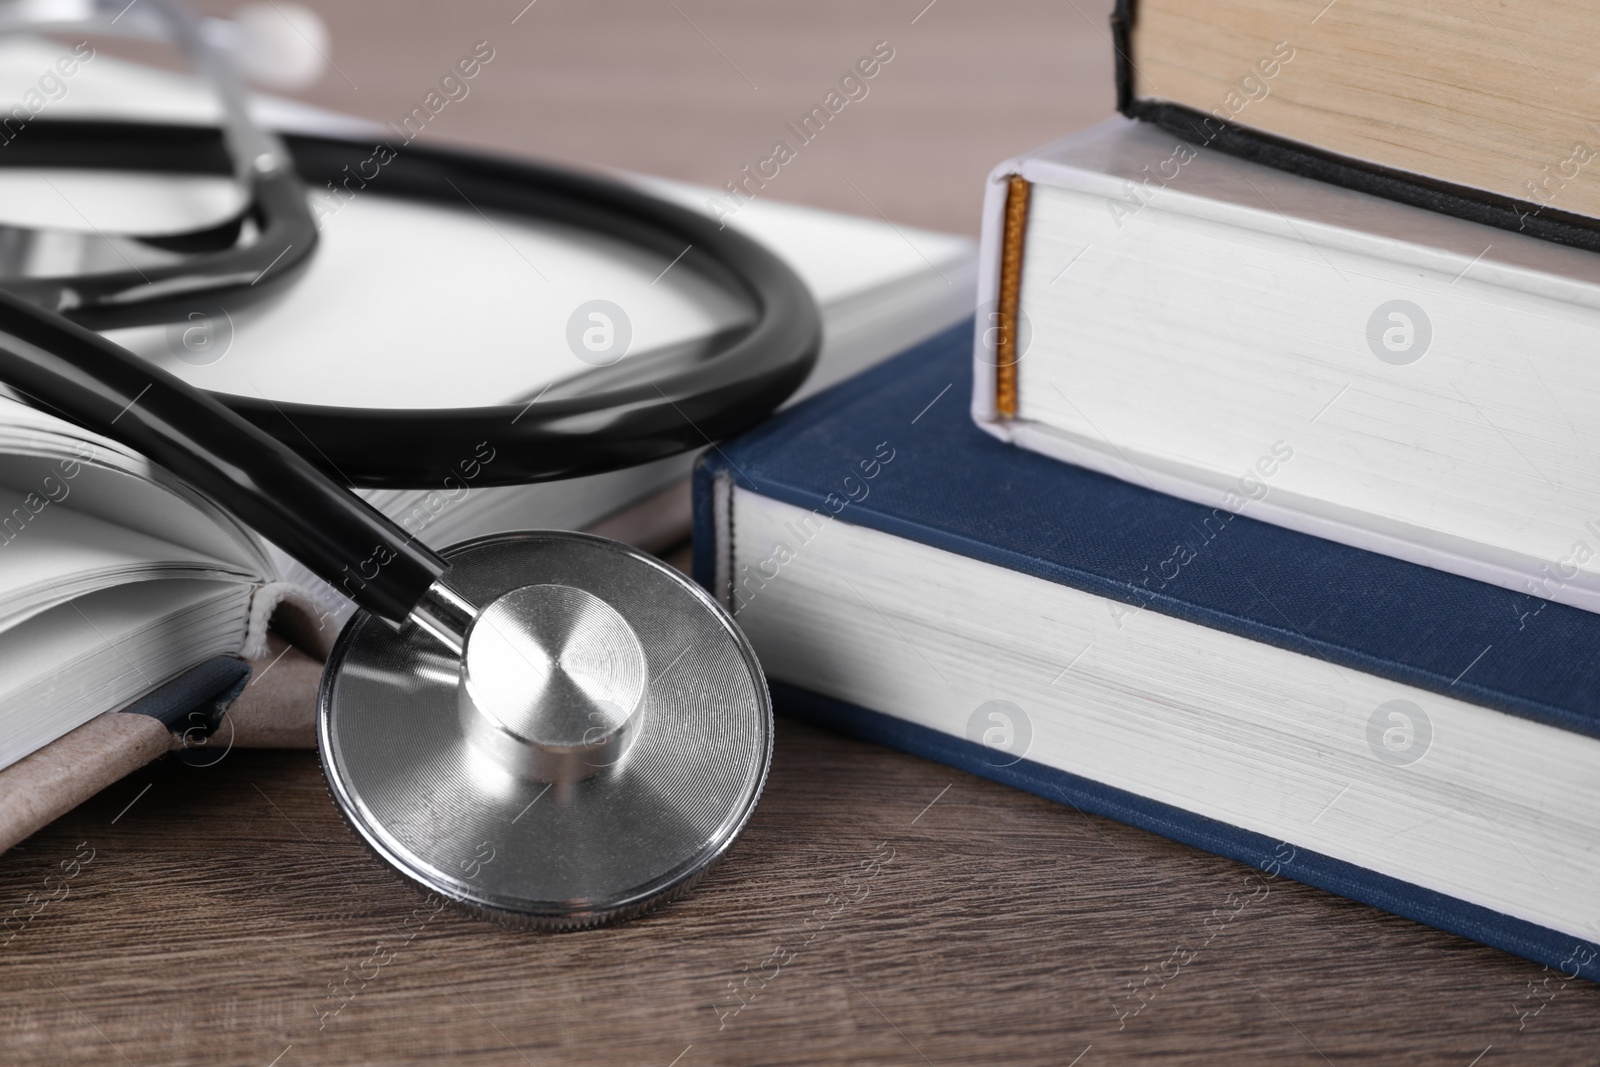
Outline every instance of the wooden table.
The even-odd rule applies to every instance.
[[[739,843],[694,894],[656,915],[615,928],[552,937],[508,932],[446,912],[438,914],[369,858],[329,803],[313,753],[235,751],[206,769],[167,761],[131,777],[0,858],[0,904],[59,894],[62,862],[92,854],[65,885],[67,894],[0,936],[0,1064],[1595,1063],[1600,1058],[1600,988],[1293,883],[1278,883],[1242,911],[1134,1016],[1128,986],[1158,967],[1240,888],[1250,871],[1218,858],[912,758],[780,721],[773,774],[756,817]],[[857,56],[888,39],[897,50],[864,99],[783,172],[769,194],[895,221],[975,234],[981,177],[998,160],[1107,114],[1112,104],[1103,2],[318,2],[332,27],[337,68],[307,98],[373,118],[398,117],[477,41],[491,41],[497,58],[427,135],[719,184],[755,159]],[[852,872],[874,872],[862,897]]]
[[[1135,1003],[1127,992],[1245,884],[1248,868],[941,767],[780,720],[775,765],[762,805],[739,843],[692,895],[629,925],[564,935],[519,934],[428,907],[368,855],[333,810],[312,754],[235,751],[210,769],[165,762],[110,789],[0,862],[0,900],[21,900],[86,843],[94,858],[49,906],[0,948],[0,1061],[16,1063],[259,1065],[409,1063],[441,1058],[468,1064],[1033,1064],[1186,1063],[1263,1064],[1369,1062],[1454,1065],[1508,1063],[1594,1063],[1600,1051],[1600,988],[1551,980],[1552,1000],[1531,999],[1528,986],[1551,977],[1536,966],[1293,883],[1274,884],[1124,1024],[1112,1005]],[[863,883],[861,863],[877,857],[876,875]]]

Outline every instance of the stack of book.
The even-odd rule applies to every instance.
[[[1123,117],[998,166],[988,184],[976,319],[772,421],[703,460],[696,482],[696,571],[752,637],[782,709],[1154,831],[1581,975],[1600,973],[1600,507],[1600,200],[1591,80],[1600,38],[1576,8],[1544,2],[1523,17],[1520,49],[1468,5],[1340,6],[1284,0],[1124,1],[1114,19]]]

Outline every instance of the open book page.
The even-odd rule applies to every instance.
[[[215,578],[250,587],[261,577],[238,565],[173,542],[161,540],[73,508],[67,479],[47,476],[36,491],[0,485],[0,632],[15,626],[41,611],[108,587],[155,578]],[[52,500],[52,489],[61,495]]]
[[[670,253],[662,254],[587,232],[458,204],[421,203],[384,196],[381,173],[367,187],[319,212],[323,194],[311,191],[320,231],[318,251],[300,282],[268,303],[227,310],[222,319],[196,319],[195,350],[184,348],[184,331],[162,326],[112,331],[109,336],[193,384],[216,392],[296,403],[402,408],[458,407],[528,402],[554,383],[585,379],[620,361],[646,366],[683,346],[750,321],[750,312]],[[728,224],[761,241],[796,269],[824,311],[826,347],[837,348],[886,318],[915,333],[878,346],[878,356],[908,345],[970,310],[973,248],[968,241],[802,207],[754,201]],[[876,302],[896,286],[908,287],[926,304],[889,314]],[[688,206],[702,208],[706,197],[674,187]],[[848,368],[854,370],[865,354],[852,352]],[[846,354],[824,351],[824,366]]]
[[[259,581],[274,574],[260,540],[234,517],[150,461],[120,444],[6,396],[0,396],[0,484],[72,509],[225,563],[228,570],[252,575]],[[38,498],[30,506],[39,514],[44,514]]]
[[[133,581],[78,597],[34,616],[25,624],[0,632],[0,767],[5,767],[105,711],[124,706],[188,668],[214,656],[236,653],[244,641],[251,587],[236,581],[179,580]]]

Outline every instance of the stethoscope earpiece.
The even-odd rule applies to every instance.
[[[511,926],[571,930],[638,915],[687,891],[731,844],[755,807],[770,763],[773,719],[765,682],[748,642],[709,595],[664,563],[623,544],[583,534],[538,531],[481,538],[446,550],[448,587],[475,610],[459,651],[427,625],[395,625],[363,613],[348,623],[330,657],[319,696],[319,742],[330,791],[351,827],[376,854],[407,879],[464,910]]]

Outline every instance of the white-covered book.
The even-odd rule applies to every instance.
[[[995,168],[989,181],[981,253],[972,414],[983,429],[1014,444],[1187,499],[1233,510],[1244,500],[1257,518],[1523,592],[1531,615],[1546,600],[1600,611],[1600,256],[1306,179],[1188,144],[1155,127],[1116,118]]]

